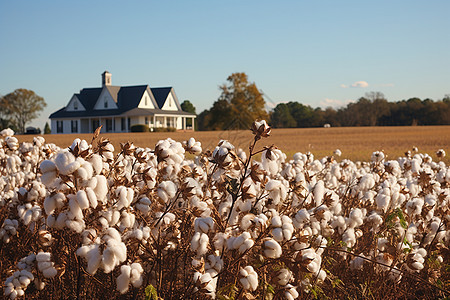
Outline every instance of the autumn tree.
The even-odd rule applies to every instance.
[[[248,76],[244,73],[234,73],[227,78],[227,82],[219,87],[222,92],[218,100],[213,105],[211,109],[202,113],[199,119],[202,122],[200,128],[204,130],[217,130],[240,129],[246,129],[250,128],[253,121],[256,120],[267,119],[268,115],[265,109],[265,101],[262,94],[254,83],[248,81]]]
[[[16,89],[15,91],[4,96],[0,100],[0,111],[4,114],[8,115],[12,124],[17,128],[19,132],[24,133],[26,124],[39,116],[39,112],[43,110],[46,104],[43,98],[37,95],[34,91],[25,89]]]

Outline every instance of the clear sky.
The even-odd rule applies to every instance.
[[[197,113],[210,108],[220,95],[219,87],[232,72],[245,72],[248,76],[266,96],[266,100],[271,107],[281,102],[296,101],[316,107],[343,106],[371,91],[381,91],[390,102],[415,97],[438,100],[450,93],[450,1],[384,1],[266,1],[262,0],[198,1],[14,1],[0,0],[0,94],[4,95],[18,88],[32,89],[46,100],[48,107],[33,124],[42,128],[51,113],[66,105],[73,94],[84,87],[101,87],[101,73],[106,70],[112,73],[112,85],[133,85],[148,84],[152,87],[173,86],[180,101],[189,99],[197,109]]]

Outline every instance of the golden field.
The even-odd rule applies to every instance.
[[[410,150],[415,146],[422,153],[427,153],[436,160],[435,152],[439,149],[443,149],[448,153],[444,160],[448,164],[450,160],[450,126],[414,126],[412,127],[352,127],[318,128],[273,129],[270,137],[258,142],[259,147],[273,144],[287,154],[289,159],[296,152],[305,152],[309,151],[314,154],[316,158],[332,155],[335,149],[340,149],[342,153],[341,159],[347,158],[352,160],[369,161],[372,151],[383,150],[389,159],[394,159],[399,156],[403,156],[405,151]],[[245,149],[252,139],[252,131],[214,131],[147,133],[109,133],[101,134],[102,137],[110,139],[117,150],[121,143],[129,141],[140,147],[148,147],[153,148],[158,141],[169,137],[180,142],[192,137],[201,142],[204,150],[208,149],[212,150],[221,139],[226,139],[236,146]],[[90,142],[93,134],[70,134],[58,135],[44,135],[47,142],[54,143],[62,147],[70,146],[75,138],[85,139]],[[33,136],[22,135],[17,136],[20,142],[27,141],[32,141]]]

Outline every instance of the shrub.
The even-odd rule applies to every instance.
[[[155,127],[153,131],[156,132],[176,132],[176,128],[172,127],[157,127],[156,129]]]
[[[130,129],[132,133],[133,132],[149,132],[149,128],[148,125],[144,124],[135,124],[137,125],[132,125]]]

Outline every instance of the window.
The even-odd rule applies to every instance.
[[[169,107],[172,107],[172,98],[169,98]]]
[[[145,106],[148,106],[148,98],[146,95],[144,100],[145,102]]]
[[[78,121],[76,120],[71,120],[71,132],[73,133],[77,133],[78,131]]]
[[[126,130],[125,123],[125,118],[121,118],[121,131],[125,131]]]
[[[96,132],[95,131],[100,125],[100,120],[93,120],[92,123],[92,132]]]
[[[148,125],[148,117],[145,117],[145,124]]]
[[[131,125],[131,121],[130,118],[127,118],[128,128],[132,127],[129,125]]]
[[[107,132],[111,132],[112,130],[112,120],[110,119],[106,119],[106,130]]]
[[[108,108],[108,101],[106,97],[104,99],[104,108]]]
[[[78,110],[78,102],[75,100],[73,104],[74,110]]]
[[[57,133],[63,133],[63,121],[57,121]]]

